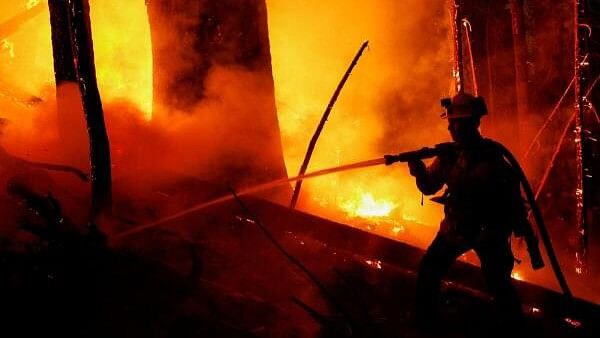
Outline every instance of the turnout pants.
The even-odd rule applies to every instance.
[[[454,240],[450,237],[438,233],[438,234],[429,247],[421,261],[418,275],[416,296],[417,308],[417,319],[421,322],[426,322],[437,316],[437,309],[442,280],[452,263],[461,255],[471,249],[475,251],[481,261],[481,269],[488,289],[494,298],[495,303],[502,321],[513,322],[519,321],[523,316],[520,301],[511,281],[511,273],[514,263],[514,259],[509,242],[507,237],[489,239],[471,245],[465,241]]]

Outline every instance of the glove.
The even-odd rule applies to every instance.
[[[422,160],[412,160],[407,162],[409,169],[409,170],[410,175],[417,177],[424,175],[426,171],[426,167]]]

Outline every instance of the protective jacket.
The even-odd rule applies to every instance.
[[[440,234],[463,239],[470,242],[492,237],[507,238],[513,230],[518,235],[522,235],[527,221],[527,210],[523,199],[521,195],[520,186],[517,174],[503,156],[496,143],[491,140],[482,138],[477,141],[457,148],[435,158],[430,167],[424,167],[416,173],[417,186],[426,196],[437,192],[445,185],[446,189],[442,195],[431,199],[444,204],[445,216],[441,223]]]

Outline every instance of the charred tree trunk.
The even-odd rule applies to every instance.
[[[84,166],[88,164],[86,144],[85,126],[74,59],[70,39],[70,32],[68,14],[67,0],[49,0],[48,4],[50,15],[51,36],[53,52],[55,81],[56,85],[57,116],[59,135],[64,146],[60,148],[66,160],[78,166]]]
[[[154,116],[166,118],[174,114],[197,114],[205,123],[206,131],[204,136],[211,143],[220,145],[209,156],[200,161],[219,163],[210,170],[221,174],[211,178],[237,184],[257,183],[286,176],[275,103],[265,0],[149,0],[148,7],[153,47],[154,103]],[[215,109],[198,109],[199,103],[208,102],[217,102]]]
[[[592,181],[592,166],[593,156],[589,137],[591,133],[588,125],[591,111],[586,93],[589,86],[590,67],[589,58],[589,39],[592,33],[587,16],[588,9],[584,0],[574,0],[573,6],[574,22],[574,61],[575,83],[575,136],[577,173],[576,206],[577,233],[579,237],[579,245],[576,256],[576,270],[578,274],[587,273],[588,244],[590,220],[592,215],[590,199],[591,195],[589,191]]]
[[[517,117],[516,122],[519,133],[517,135],[518,142],[523,136],[523,125],[528,113],[528,81],[527,58],[527,51],[525,30],[524,9],[524,0],[511,0],[510,5],[512,24],[513,44],[515,72],[515,83],[516,95]],[[520,149],[519,153],[523,153],[524,149]]]
[[[68,0],[68,14],[72,49],[75,65],[89,138],[90,148],[91,179],[92,189],[92,203],[90,217],[92,221],[103,211],[111,205],[111,166],[109,142],[105,125],[101,100],[97,85],[94,60],[93,46],[89,13],[89,0]]]
[[[76,83],[77,79],[74,60],[70,40],[70,35],[68,15],[67,0],[48,0],[48,5],[50,13],[51,34],[53,51],[55,80],[57,86],[69,82]]]
[[[451,9],[452,25],[454,48],[454,65],[453,74],[455,81],[455,90],[456,94],[465,93],[464,68],[463,39],[462,31],[463,5],[461,0],[454,0],[451,4]]]

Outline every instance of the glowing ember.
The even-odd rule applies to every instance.
[[[349,200],[342,204],[342,209],[347,212],[350,217],[382,217],[389,216],[392,210],[393,210],[399,205],[388,200],[382,199],[375,199],[371,193],[365,193],[357,200]]]
[[[521,274],[517,271],[513,271],[511,274],[511,276],[512,278],[520,281],[524,279],[523,278]]]
[[[380,270],[382,269],[382,262],[379,260],[365,260],[365,263],[370,266]]]
[[[2,39],[1,41],[0,39],[0,51],[6,51],[11,59],[15,57],[14,45],[10,40],[6,39]]]
[[[413,222],[417,222],[418,224],[418,220],[417,218],[410,215],[404,214],[403,214],[402,218],[407,221]]]
[[[371,48],[364,54],[345,86],[322,133],[308,169],[332,167],[382,155],[387,151],[398,151],[438,142],[448,136],[445,128],[433,128],[424,136],[415,125],[399,132],[395,123],[400,117],[409,118],[408,113],[417,112],[422,126],[439,123],[437,106],[423,107],[412,97],[422,97],[425,91],[415,87],[414,76],[429,84],[440,83],[439,93],[447,90],[448,74],[437,70],[447,68],[450,45],[446,35],[424,30],[422,22],[429,20],[430,6],[421,1],[285,1],[267,0],[270,42],[277,108],[287,172],[296,173],[306,152],[308,143],[334,90],[362,41],[369,40]],[[421,196],[405,166],[399,165],[392,168],[375,168],[326,177],[305,182],[297,208],[348,223],[352,223],[362,229],[403,240],[419,238],[427,236],[416,224],[438,224],[442,209],[432,203],[420,204]],[[412,215],[419,222],[394,223],[401,220],[401,212]],[[429,41],[427,51],[413,49],[424,40]],[[437,104],[438,97],[434,96],[431,101]],[[406,92],[411,87],[414,93]],[[420,113],[430,109],[431,113]]]
[[[31,9],[36,6],[39,5],[40,1],[41,0],[28,0],[27,5],[26,3],[26,8],[29,9]]]
[[[404,232],[404,230],[405,230],[403,226],[396,226],[392,228],[392,232],[394,235],[398,235],[400,232]]]
[[[143,114],[148,121],[152,118],[152,56],[149,24],[144,1],[101,1],[93,0],[90,5],[98,81],[104,100],[125,100],[134,104]]]
[[[583,325],[582,322],[571,318],[566,317],[565,319],[564,317],[564,321],[573,327],[573,328],[578,329]]]

